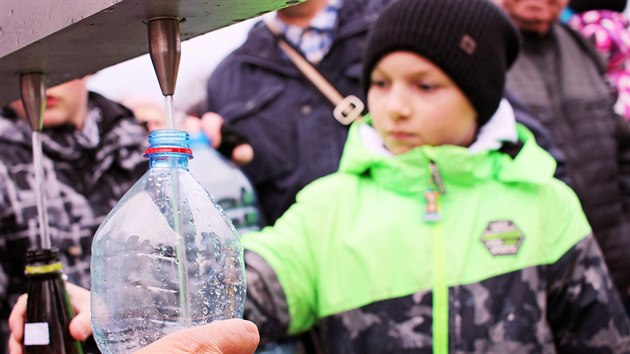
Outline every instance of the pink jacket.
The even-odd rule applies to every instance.
[[[623,114],[628,120],[630,118],[630,30],[628,27],[630,22],[624,14],[618,12],[607,10],[593,10],[573,15],[569,21],[569,25],[580,32],[586,37],[592,39],[595,46],[604,56],[608,64],[607,71],[608,77],[611,83],[616,89],[619,95],[615,108],[618,114]]]

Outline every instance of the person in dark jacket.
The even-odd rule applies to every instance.
[[[247,137],[254,150],[254,159],[243,168],[256,188],[267,223],[271,224],[294,202],[296,193],[314,179],[337,171],[348,128],[333,118],[333,107],[321,93],[302,75],[277,46],[273,36],[262,20],[252,28],[245,43],[224,59],[207,81],[207,111],[219,113],[226,123]],[[279,11],[272,20],[278,21],[288,41],[293,43],[343,95],[353,94],[364,100],[359,88],[361,61],[367,30],[388,0],[349,0],[311,1]],[[311,29],[310,39],[304,38],[310,34],[302,34],[306,28]]]
[[[507,86],[525,105],[550,133],[553,141],[561,150],[566,160],[568,181],[577,194],[604,254],[613,278],[625,301],[630,305],[630,208],[628,202],[628,154],[628,122],[614,112],[614,91],[604,77],[605,67],[590,42],[569,27],[558,22],[561,10],[566,6],[568,0],[521,1],[511,0],[496,0],[519,27],[523,40],[523,52],[508,74]]]
[[[100,223],[121,197],[146,170],[147,163],[143,156],[143,144],[147,136],[128,109],[96,93],[88,92],[86,85],[87,78],[82,78],[46,90],[46,108],[42,138],[45,185],[52,245],[60,249],[64,272],[71,282],[86,287],[90,285],[89,270],[92,238]],[[18,296],[26,291],[27,282],[24,274],[26,249],[39,246],[38,217],[34,189],[31,129],[27,123],[21,102],[17,101],[4,108],[0,116],[0,216],[0,352],[4,352],[8,335],[7,317]]]

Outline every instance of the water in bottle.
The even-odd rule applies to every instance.
[[[146,154],[149,158],[149,170],[123,197],[100,226],[93,240],[91,269],[92,275],[92,324],[95,338],[100,350],[106,353],[131,353],[178,329],[204,324],[217,320],[242,316],[245,291],[244,264],[237,232],[227,217],[187,169],[191,151],[188,146],[188,133],[172,130],[158,130],[151,133]]]

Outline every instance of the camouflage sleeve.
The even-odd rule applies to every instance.
[[[280,339],[286,337],[290,320],[288,306],[285,294],[272,268],[266,263],[264,259],[257,254],[251,251],[245,251],[245,262],[247,282],[248,287],[245,307],[244,318],[253,322],[258,326],[262,344]]]
[[[592,234],[587,236],[575,245],[556,262],[548,267],[548,310],[548,318],[553,331],[558,353],[630,353],[630,324],[617,292],[613,285],[599,248]]]
[[[15,188],[9,188],[7,181],[9,180],[6,164],[0,162],[0,229],[5,231],[8,229],[7,220],[12,216],[11,204],[12,206],[11,200],[16,201],[17,197],[15,192]],[[6,312],[7,302],[9,291],[9,279],[5,267],[5,263],[8,258],[8,253],[6,235],[2,232],[0,232],[0,313]]]
[[[11,307],[9,300],[9,278],[4,264],[8,258],[8,251],[5,236],[0,232],[0,354],[6,350],[10,331],[7,320],[10,313]],[[7,226],[5,221],[10,213],[10,191],[7,187],[6,180],[7,176],[6,167],[3,163],[0,163],[0,230],[5,230]]]

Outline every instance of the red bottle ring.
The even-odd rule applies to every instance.
[[[158,147],[154,148],[147,148],[145,151],[145,157],[151,154],[160,153],[177,153],[189,155],[192,155],[192,151],[190,148],[172,147]]]

